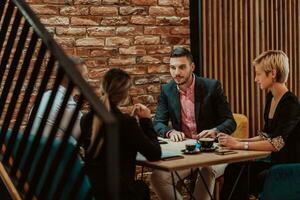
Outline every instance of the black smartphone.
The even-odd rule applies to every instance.
[[[237,151],[229,150],[227,149],[223,149],[225,150],[217,150],[215,153],[219,155],[223,155],[234,154],[239,153]]]

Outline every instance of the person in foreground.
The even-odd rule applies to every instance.
[[[161,156],[161,149],[157,139],[157,135],[153,128],[150,110],[145,106],[141,104],[134,105],[133,112],[139,120],[139,124],[137,123],[136,118],[122,113],[118,108],[118,106],[125,102],[129,96],[129,89],[131,85],[131,77],[123,70],[114,68],[109,70],[104,76],[102,84],[103,95],[102,100],[107,109],[115,116],[118,123],[118,127],[120,140],[119,152],[120,160],[119,159],[120,179],[121,199],[135,200],[150,199],[148,186],[143,181],[134,181],[136,157],[138,151],[150,161],[159,160]],[[107,144],[106,137],[107,133],[102,125],[102,121],[98,117],[94,116],[92,111],[82,117],[80,125],[82,133],[85,135],[85,141],[83,145],[85,149],[85,154],[86,172],[89,177],[97,199],[109,199],[107,192],[107,181],[110,175],[106,174],[107,164],[106,166],[107,153],[106,148]],[[101,137],[101,139],[97,141],[96,137]]]
[[[224,179],[224,184],[222,192],[222,199],[228,199],[236,179],[240,171],[243,167],[248,165],[250,181],[249,186],[248,181],[247,170],[243,170],[242,174],[232,195],[232,200],[248,200],[248,186],[250,194],[257,196],[262,190],[265,176],[269,168],[273,165],[281,163],[287,163],[300,162],[300,106],[297,98],[286,86],[289,70],[288,58],[283,51],[275,50],[271,50],[263,53],[256,58],[253,62],[255,70],[255,81],[259,84],[260,88],[267,91],[266,102],[264,114],[264,126],[262,131],[258,131],[258,136],[247,139],[238,139],[219,132],[219,144],[234,149],[257,150],[272,151],[270,158],[248,163],[244,162],[231,164],[225,169]]]
[[[234,120],[227,101],[219,82],[215,80],[199,77],[193,74],[194,67],[193,59],[190,51],[182,47],[177,47],[171,52],[170,65],[170,73],[173,79],[171,82],[162,86],[159,101],[154,120],[154,127],[161,137],[168,138],[175,142],[184,140],[185,138],[196,139],[204,137],[210,137],[214,138],[220,130],[221,131],[230,134],[236,129],[236,124]],[[173,190],[171,174],[167,172],[156,170],[151,174],[151,182],[154,190],[161,200],[174,199],[174,194]],[[201,173],[205,179],[211,194],[213,191],[215,183],[215,178],[223,174],[225,165],[218,165],[214,166],[201,168]],[[197,178],[194,193],[195,199],[211,199],[201,178]],[[186,177],[192,173],[190,169],[178,171],[182,178]],[[178,199],[182,199],[181,195],[176,190],[176,195]],[[171,119],[172,128],[167,125]],[[178,181],[176,176],[174,181]]]
[[[58,89],[48,117],[43,131],[43,136],[48,137],[53,127],[56,118],[61,108],[63,100],[66,94],[67,89],[68,81],[67,77],[64,77],[61,84]],[[70,119],[75,109],[77,104],[75,100],[75,96],[77,95],[78,91],[75,89],[70,97],[68,101],[61,121],[58,128],[56,135],[57,138],[62,138],[70,122]],[[34,134],[36,134],[38,130],[45,112],[48,102],[52,93],[52,90],[47,90],[43,95],[40,103],[38,109],[31,131]],[[75,63],[77,68],[85,80],[88,80],[88,70],[84,60],[79,57],[69,56],[70,59]],[[79,112],[75,122],[74,127],[72,133],[72,141],[77,140],[80,134],[80,119],[83,113]],[[33,108],[32,108],[29,115],[31,115]]]

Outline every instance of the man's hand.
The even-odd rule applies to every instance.
[[[177,130],[172,130],[169,134],[169,139],[170,137],[171,141],[178,142],[184,140],[185,136],[186,135],[182,132],[176,131]]]
[[[215,138],[217,135],[217,130],[215,129],[211,129],[207,130],[204,130],[197,135],[198,140],[200,138],[207,138],[205,137]]]

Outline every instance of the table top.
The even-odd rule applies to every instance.
[[[166,140],[169,144],[161,144],[162,151],[172,151],[177,153],[182,156],[182,158],[167,160],[154,161],[152,162],[144,160],[137,160],[137,164],[143,166],[166,171],[174,171],[193,168],[197,167],[201,167],[219,164],[247,161],[266,157],[266,156],[270,155],[271,151],[261,151],[239,150],[233,150],[238,153],[232,154],[222,155],[218,155],[213,152],[202,152],[195,154],[187,155],[182,153],[181,150],[185,148],[185,144],[195,142],[195,141],[189,139],[181,142],[171,142],[170,140]]]

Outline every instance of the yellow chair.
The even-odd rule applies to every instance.
[[[235,131],[231,134],[233,137],[242,138],[248,138],[249,136],[249,124],[247,116],[246,116],[243,114],[234,113],[233,116],[236,122],[237,126]],[[215,200],[219,200],[220,198],[220,194],[221,188],[223,184],[224,180],[223,175],[219,177],[216,180],[214,192]]]

